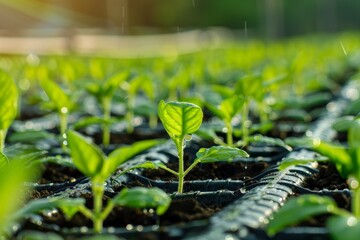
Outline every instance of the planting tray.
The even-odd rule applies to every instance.
[[[315,159],[317,154],[307,149],[296,149],[289,151],[281,147],[254,144],[247,148],[251,158],[243,158],[235,159],[232,164],[241,164],[244,172],[255,164],[263,163],[264,169],[259,170],[254,176],[240,177],[236,179],[226,176],[222,179],[210,179],[190,180],[185,182],[184,187],[185,193],[181,194],[175,193],[177,188],[177,182],[173,180],[161,180],[148,177],[144,171],[138,170],[122,175],[115,173],[108,181],[106,187],[106,196],[113,197],[121,186],[133,185],[155,186],[169,193],[174,200],[184,200],[195,199],[200,203],[214,206],[220,209],[207,219],[195,220],[185,223],[162,226],[155,224],[144,226],[128,224],[125,228],[111,227],[106,227],[104,232],[117,235],[126,239],[206,239],[210,240],[227,239],[270,239],[263,229],[269,221],[269,217],[280,208],[292,195],[313,193],[330,196],[341,194],[347,196],[351,194],[348,189],[338,190],[331,190],[325,189],[317,191],[302,187],[305,181],[319,172],[317,163],[306,164],[290,167],[283,171],[277,170],[277,165],[284,157]],[[318,119],[310,125],[304,134],[324,140],[333,140],[336,135],[331,126],[337,117],[341,116],[343,110],[350,100],[349,93],[354,87],[350,84],[343,88],[339,95],[326,105],[326,110],[319,114]],[[39,191],[47,191],[46,197],[75,197],[91,194],[90,183],[87,178],[80,176],[77,178],[59,183],[34,184],[34,188]],[[56,224],[50,223],[37,215],[29,218],[23,226],[17,226],[14,234],[21,235],[23,231],[29,227],[44,231],[53,231],[70,238],[74,238],[93,234],[91,229],[84,227],[60,227]],[[150,160],[159,161],[168,164],[172,161],[176,161],[177,152],[171,140],[137,156],[125,164],[129,166]],[[285,230],[275,236],[271,239],[329,239],[327,229],[320,227],[292,227]],[[201,140],[194,137],[185,150],[189,154],[189,158],[193,157],[195,153],[203,144]],[[47,217],[57,214],[57,210],[46,213]],[[232,163],[218,163],[221,167]],[[20,129],[22,125],[15,125],[15,128]],[[39,122],[43,126],[49,126],[43,122]]]

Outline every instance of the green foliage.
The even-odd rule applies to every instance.
[[[180,142],[182,144],[183,140],[186,135],[191,134],[198,130],[201,125],[202,121],[203,115],[201,108],[196,105],[190,103],[182,102],[170,102],[166,103],[163,100],[159,102],[158,113],[159,117],[162,122],[165,129],[176,145]]]
[[[279,211],[274,214],[273,219],[266,227],[266,230],[269,235],[272,236],[276,233],[284,228],[284,227],[295,224],[301,221],[306,219],[310,216],[313,216],[328,213],[335,213],[337,206],[335,202],[332,198],[328,197],[324,197],[315,195],[303,195],[296,198],[291,199],[282,207],[281,207]]]
[[[2,152],[4,148],[4,143],[5,139],[8,129],[17,115],[18,107],[18,93],[17,88],[11,77],[6,73],[0,70],[0,128],[0,152]]]
[[[102,201],[104,191],[105,181],[122,164],[137,154],[162,142],[162,140],[146,140],[137,142],[133,145],[120,148],[110,153],[108,157],[96,146],[87,139],[75,131],[68,131],[68,139],[71,157],[75,165],[82,173],[90,178],[92,186],[92,190],[94,201],[94,208],[92,212],[83,205],[67,207],[65,210],[69,218],[78,211],[80,211],[86,216],[92,220],[94,224],[94,228],[97,233],[102,231],[103,222],[116,204],[131,204],[126,200],[128,195],[124,193],[120,193],[121,196],[116,196],[112,202],[111,200],[103,210]],[[153,201],[147,201],[141,205],[137,205],[140,207],[147,206],[159,206],[160,209],[165,209],[163,197],[161,194],[159,197],[160,201],[156,202],[157,197],[153,196],[158,192],[154,191],[139,190],[137,193],[142,193],[151,195],[148,198],[153,198]],[[131,168],[131,169],[148,167],[153,168],[157,166],[146,163],[143,163]],[[134,198],[132,194],[132,190],[128,190],[130,197]],[[130,170],[130,169],[124,169],[123,173]],[[148,197],[144,196],[143,195],[144,200]],[[159,210],[161,214],[163,211]],[[135,207],[134,203],[132,206]]]
[[[215,146],[208,149],[201,148],[196,155],[197,157],[191,165],[185,170],[184,167],[183,152],[187,137],[199,129],[201,125],[203,114],[201,108],[195,104],[184,102],[173,102],[165,103],[163,100],[159,102],[158,111],[159,118],[162,122],[165,129],[174,142],[178,151],[179,161],[179,168],[177,173],[163,165],[159,165],[157,166],[164,169],[175,175],[178,179],[178,192],[182,193],[183,190],[184,178],[197,164],[201,162],[206,163],[222,161],[229,161],[239,157],[248,157],[248,154],[244,151],[236,148],[220,146]]]
[[[134,187],[130,189],[125,188],[112,200],[115,204],[135,208],[156,208],[156,214],[160,215],[164,214],[170,205],[171,199],[165,192],[157,188]]]

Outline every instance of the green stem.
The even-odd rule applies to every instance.
[[[178,179],[178,193],[182,193],[183,191],[184,174],[184,168],[183,151],[184,150],[183,143],[184,139],[182,136],[177,143],[177,147],[179,160]]]
[[[127,132],[129,133],[133,133],[134,129],[133,123],[134,115],[133,108],[134,110],[134,101],[132,96],[129,96],[128,99],[128,103],[126,116],[127,128]]]
[[[6,131],[4,130],[0,130],[0,152],[3,153],[5,143]]]
[[[241,115],[242,125],[242,136],[245,147],[248,144],[249,140],[248,117],[248,110],[249,112],[248,106],[249,108],[248,103],[249,102],[245,102],[242,109]]]
[[[357,189],[353,189],[352,202],[352,211],[356,218],[360,218],[360,187],[355,188]]]
[[[230,121],[226,121],[227,134],[226,135],[227,141],[227,145],[229,146],[233,146],[233,128],[231,123],[231,119]]]
[[[105,121],[103,124],[103,144],[104,146],[108,146],[110,142],[110,126],[109,122],[111,117],[111,99],[104,99],[102,103],[103,107],[103,117]]]
[[[158,119],[156,114],[151,114],[149,117],[149,124],[150,128],[154,129],[157,125],[158,123]]]
[[[101,215],[100,217],[102,220],[103,222],[106,219],[113,209],[115,205],[113,201],[109,201],[107,205],[104,209],[104,210]]]
[[[198,160],[196,161],[195,161],[188,167],[184,173],[184,177],[185,176],[197,165],[200,161]]]
[[[102,210],[102,200],[104,192],[104,184],[95,182],[92,183],[92,188],[94,203],[94,211],[93,209],[94,215],[93,223],[94,225],[94,231],[98,233],[102,232],[103,226],[103,219],[101,218]]]

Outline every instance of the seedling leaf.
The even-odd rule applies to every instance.
[[[59,85],[54,82],[50,80],[41,80],[40,83],[45,92],[51,101],[54,103],[56,108],[58,112],[61,112],[65,110],[62,108],[66,108],[66,112],[71,110],[73,106],[72,102],[69,97]]]
[[[92,178],[96,176],[101,170],[103,166],[105,157],[101,150],[89,142],[86,138],[82,136],[78,133],[71,130],[67,132],[68,140],[68,144],[70,149],[70,153],[73,161],[75,165],[82,173],[88,177]]]
[[[249,155],[244,151],[240,149],[226,146],[214,146],[210,148],[202,148],[196,153],[197,159],[194,161],[198,161],[202,163],[207,163],[223,161],[231,161],[236,158],[245,157],[249,157]]]
[[[159,117],[162,122],[165,129],[173,140],[183,137],[188,134],[194,133],[201,126],[203,115],[201,108],[191,103],[183,102],[170,102],[166,103],[162,100],[159,104],[158,109]]]
[[[329,197],[325,197],[314,195],[303,195],[296,198],[291,199],[285,203],[285,205],[281,207],[279,211],[274,214],[273,219],[269,223],[266,228],[267,233],[272,236],[286,227],[300,222],[310,217],[317,215],[328,213],[332,213],[337,208],[336,204],[333,199]],[[301,211],[298,210],[301,209]]]
[[[156,214],[160,215],[164,214],[170,205],[171,199],[165,192],[160,189],[156,188],[135,187],[130,189],[123,189],[112,201],[116,204],[133,208],[156,208]]]
[[[278,138],[273,138],[265,136],[258,134],[251,137],[250,138],[250,142],[260,142],[273,145],[282,147],[288,151],[290,151],[293,149],[282,140]]]
[[[360,233],[360,224],[359,219],[355,218],[354,216],[349,214],[348,216],[335,216],[330,218],[327,222],[327,228],[328,228],[333,239],[338,240],[346,239],[347,240],[355,240],[359,239]]]
[[[9,75],[2,71],[0,71],[0,126],[0,130],[6,131],[8,129],[15,118],[17,114],[18,100],[18,93],[17,88],[11,77]]]
[[[122,147],[116,150],[109,154],[108,158],[105,160],[102,171],[101,172],[102,177],[106,179],[109,175],[115,171],[117,167],[137,154],[150,148],[163,142],[164,140],[159,139],[161,140],[147,140],[139,141],[129,146]]]

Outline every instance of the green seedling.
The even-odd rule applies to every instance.
[[[158,115],[165,129],[175,144],[178,153],[179,163],[179,167],[177,172],[168,168],[164,165],[160,165],[159,167],[164,169],[175,175],[178,179],[178,192],[181,193],[183,192],[184,177],[199,163],[205,163],[225,161],[230,161],[235,158],[240,157],[248,157],[248,155],[245,151],[235,148],[223,146],[215,146],[207,149],[202,147],[196,154],[197,158],[193,162],[187,169],[184,169],[184,158],[183,160],[184,149],[187,141],[191,139],[191,135],[199,129],[202,123],[203,113],[201,108],[195,104],[184,102],[170,102],[166,103],[162,100],[159,104],[158,109]]]
[[[3,152],[5,143],[5,139],[9,128],[15,118],[17,114],[18,104],[18,93],[17,88],[14,82],[10,76],[4,72],[0,70],[0,126],[0,152]]]
[[[232,96],[221,101],[221,102],[218,107],[208,103],[206,105],[211,112],[221,120],[224,122],[226,129],[226,142],[222,141],[222,139],[218,137],[216,137],[216,142],[220,144],[221,145],[234,146],[233,135],[234,134],[233,127],[233,120],[240,111],[244,103],[244,99],[238,96]]]
[[[89,84],[86,88],[89,93],[96,97],[97,100],[100,104],[103,110],[103,115],[102,119],[94,118],[91,119],[90,122],[98,123],[101,122],[103,130],[103,145],[105,146],[109,145],[110,141],[110,126],[112,122],[111,115],[111,110],[112,100],[116,91],[120,88],[121,83],[127,80],[129,74],[126,70],[110,77],[103,82],[98,82]]]
[[[70,150],[70,154],[75,165],[84,175],[90,178],[94,202],[93,210],[88,209],[82,205],[77,209],[94,222],[94,230],[101,233],[103,226],[103,222],[116,204],[141,207],[158,207],[158,214],[162,214],[166,209],[170,201],[168,196],[159,189],[131,189],[122,191],[103,208],[103,204],[102,199],[104,194],[105,182],[116,169],[122,164],[138,153],[156,145],[162,140],[147,140],[138,142],[130,146],[120,148],[112,152],[106,157],[102,151],[77,132],[73,131],[68,131],[68,142]],[[146,162],[132,167],[123,171],[124,173],[135,168],[143,168],[148,167],[156,168],[156,166],[150,162]]]
[[[329,161],[333,162],[342,177],[346,178],[349,186],[352,191],[351,200],[352,205],[351,212],[349,212],[336,206],[335,202],[330,198],[314,195],[306,196],[308,195],[301,196],[288,202],[275,214],[267,227],[267,231],[269,235],[273,235],[288,225],[296,223],[315,215],[328,213],[333,215],[327,222],[327,226],[331,234],[334,239],[357,239],[360,232],[360,143],[360,119],[355,119],[350,126],[348,134],[348,147],[323,141],[319,139],[307,139],[303,140],[302,145],[311,148],[319,153],[323,156],[327,157]],[[293,159],[292,161],[287,161],[286,166],[299,164],[300,160]],[[312,160],[302,160],[303,164]]]
[[[59,117],[60,127],[60,135],[62,139],[62,146],[64,147],[66,144],[66,133],[68,122],[68,118],[69,114],[73,109],[75,107],[75,103],[74,101],[59,85],[52,81],[48,80],[42,80],[40,83],[43,89],[49,98],[53,105]]]
[[[7,156],[0,152],[0,197],[1,201],[0,208],[0,237],[5,237],[5,239],[10,239],[10,237],[6,236],[8,231],[10,230],[10,226],[19,218],[15,216],[17,211],[22,205],[26,199],[27,195],[30,191],[30,187],[23,183],[33,181],[37,178],[39,174],[36,166],[27,166],[19,159],[9,161]]]

